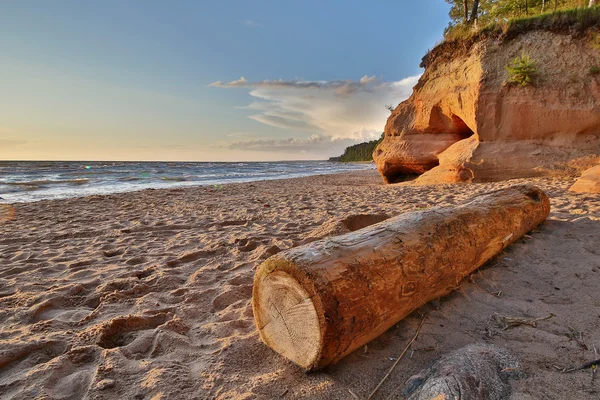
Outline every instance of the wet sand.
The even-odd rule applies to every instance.
[[[527,378],[513,382],[513,399],[597,399],[600,395],[600,379],[593,381],[590,369],[566,374],[560,371],[600,357],[600,283],[600,196],[568,193],[572,180],[543,178],[483,184],[423,186],[404,184],[383,186],[374,170],[354,173],[208,187],[157,190],[14,205],[14,210],[3,205],[0,214],[0,399],[188,399],[364,399],[381,380],[414,333],[423,313],[429,311],[419,338],[378,393],[376,399],[399,398],[404,382],[444,354],[470,343],[493,343],[507,348],[520,358]],[[307,374],[263,345],[254,329],[250,299],[254,269],[271,254],[296,245],[330,218],[383,213],[392,216],[437,205],[463,204],[472,195],[523,182],[535,183],[548,193],[553,207],[549,220],[466,279],[453,294],[423,307],[362,349],[323,371]],[[537,318],[555,314],[551,319],[538,322],[537,327],[521,326],[503,330],[493,317],[494,313],[512,317]]]

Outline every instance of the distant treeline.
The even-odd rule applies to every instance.
[[[362,143],[347,147],[342,155],[338,157],[331,157],[328,161],[347,162],[373,161],[372,154],[376,147],[384,138],[384,134],[382,134],[380,139]]]

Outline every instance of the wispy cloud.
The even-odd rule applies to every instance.
[[[251,28],[263,28],[266,27],[262,24],[258,22],[253,20],[248,19],[244,21],[244,25]]]
[[[209,85],[209,87],[234,88],[260,88],[283,89],[311,89],[334,90],[336,94],[343,95],[349,95],[359,90],[370,92],[385,87],[391,83],[382,82],[374,76],[370,76],[364,75],[359,81],[347,80],[325,81],[306,81],[297,79],[295,80],[267,80],[255,82],[249,82],[243,75],[240,79],[227,82],[217,81]]]
[[[240,141],[228,144],[224,147],[234,150],[255,151],[269,152],[312,153],[316,151],[326,153],[333,152],[337,152],[345,147],[356,143],[351,139],[335,139],[320,135],[314,134],[307,138],[270,139],[252,140]]]
[[[355,141],[370,140],[380,136],[390,111],[385,108],[385,104],[396,104],[408,98],[419,76],[393,82],[384,82],[374,76],[365,75],[357,81],[351,80],[322,81],[288,80],[269,80],[252,82],[243,77],[237,80],[226,82],[217,81],[208,86],[220,88],[237,88],[248,89],[251,96],[257,99],[243,108],[254,111],[249,118],[264,124],[283,129],[304,132],[335,140],[340,139],[349,139]],[[302,145],[298,142],[292,142],[288,145]],[[274,141],[286,145],[281,140]]]

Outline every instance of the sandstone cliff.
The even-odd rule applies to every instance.
[[[404,179],[406,175],[421,174],[416,183],[487,181],[573,172],[568,166],[569,160],[600,153],[600,74],[594,72],[600,65],[600,49],[597,43],[600,34],[598,26],[576,35],[539,30],[523,33],[509,40],[489,38],[466,45],[448,43],[440,45],[424,59],[425,70],[411,97],[396,108],[387,121],[384,140],[376,149],[373,155],[380,173],[387,183]],[[508,74],[504,66],[524,52],[535,58],[538,71],[534,85],[524,87],[507,84]]]

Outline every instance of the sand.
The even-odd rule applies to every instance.
[[[520,358],[527,379],[513,381],[513,399],[599,399],[600,379],[593,381],[590,369],[566,374],[560,371],[600,357],[600,286],[600,196],[567,192],[573,180],[540,179],[481,184],[424,186],[382,185],[374,170],[353,173],[211,187],[141,191],[132,193],[20,204],[0,209],[0,399],[278,399],[364,399],[381,380],[414,333],[423,313],[430,311],[418,339],[377,394],[376,399],[399,398],[404,381],[446,353],[470,343],[491,343],[507,348]],[[307,234],[332,218],[367,213],[396,215],[437,205],[461,204],[472,195],[527,181],[538,185],[550,195],[553,209],[548,221],[465,280],[457,291],[418,310],[371,343],[323,371],[307,374],[260,343],[254,328],[250,303],[253,273],[258,264],[269,255],[300,243]],[[493,313],[514,317],[554,317],[537,323],[537,327],[521,326],[503,330]]]

